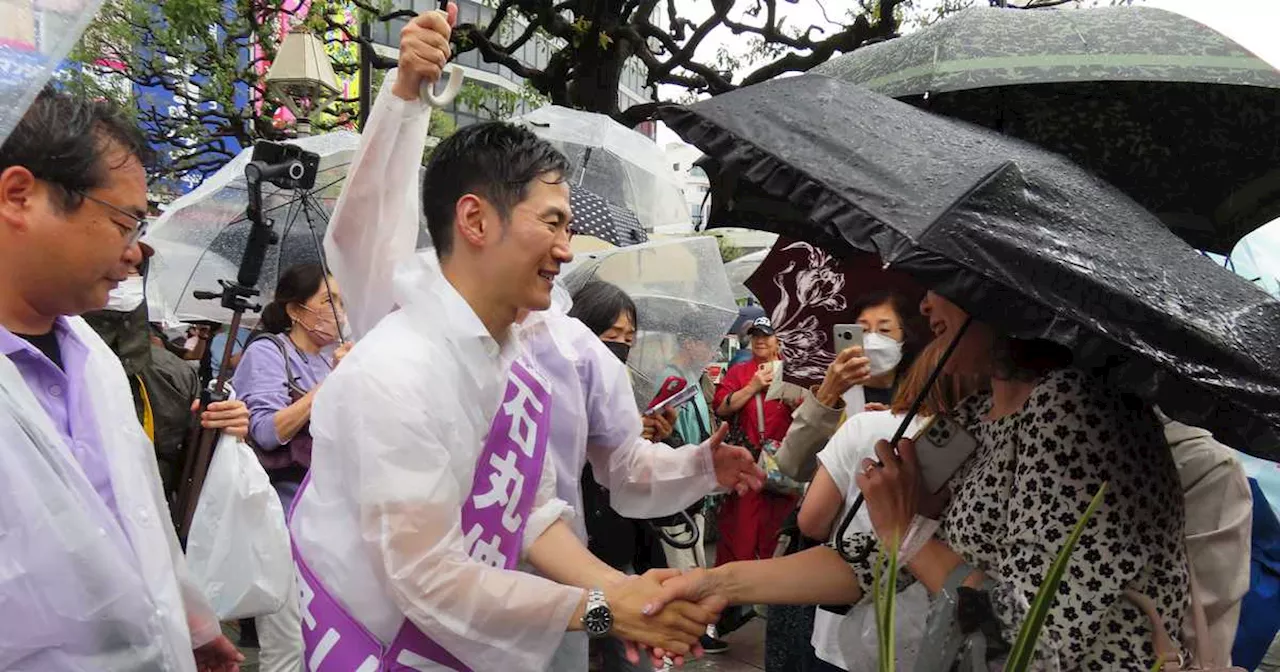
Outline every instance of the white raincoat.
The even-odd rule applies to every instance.
[[[164,499],[153,447],[136,419],[130,388],[118,358],[83,320],[74,316],[67,321],[88,350],[85,374],[119,512],[118,520],[106,506],[11,360],[0,355],[0,508],[0,669],[48,672],[195,672],[193,650],[221,634],[215,614],[189,578]]]
[[[370,331],[321,386],[314,403],[310,428],[314,442],[309,484],[299,495],[290,525],[298,549],[320,581],[349,614],[384,643],[391,640],[407,616],[423,632],[473,670],[544,670],[584,592],[531,575],[499,569],[472,559],[467,552],[459,511],[470,491],[483,442],[505,390],[508,369],[519,349],[516,327],[500,347],[459,294],[438,272],[396,286],[402,308]],[[554,470],[545,467],[524,537],[524,549],[569,508],[554,496]],[[308,618],[304,600],[301,618]]]
[[[599,482],[610,490],[612,506],[622,515],[635,518],[653,518],[677,513],[717,488],[711,452],[705,445],[675,449],[641,439],[642,427],[625,367],[580,321],[567,317],[568,295],[557,286],[552,309],[531,315],[520,327],[521,339],[548,378],[554,397],[549,453],[555,466],[557,496],[576,509],[581,510],[580,476],[588,459]],[[353,332],[358,339],[394,309],[412,299],[411,287],[442,280],[433,249],[414,254],[421,205],[419,167],[428,128],[431,109],[421,102],[406,102],[390,92],[396,73],[389,73],[365,128],[359,148],[326,235],[326,259],[342,287]],[[552,669],[581,670],[585,664],[586,638],[582,633],[569,633]],[[543,621],[548,635],[560,640],[563,623]],[[514,639],[494,638],[490,645],[517,650]],[[573,520],[574,531],[586,543],[585,527],[580,519]],[[437,384],[435,393],[453,398],[458,395]],[[403,366],[403,375],[422,375],[411,366]],[[496,400],[485,408],[489,418],[497,404]],[[545,664],[511,669],[545,669]]]

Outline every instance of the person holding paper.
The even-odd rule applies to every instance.
[[[730,367],[716,391],[713,405],[719,417],[737,426],[751,446],[758,450],[766,440],[781,441],[790,426],[792,409],[780,400],[766,400],[767,391],[776,376],[774,364],[780,361],[779,342],[769,317],[759,317],[749,327],[753,360]],[[731,495],[722,503],[718,518],[720,536],[716,551],[716,564],[773,556],[781,523],[795,506],[796,498],[792,495],[763,492],[750,492]]]

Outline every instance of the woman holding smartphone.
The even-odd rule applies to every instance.
[[[902,377],[928,339],[927,329],[916,308],[904,295],[895,292],[875,291],[863,295],[854,302],[852,310],[862,334],[861,342],[840,349],[819,386],[806,391],[794,415],[794,422],[778,450],[779,468],[790,477],[804,482],[813,478],[817,465],[816,455],[834,434],[843,417],[863,412],[864,408],[848,409],[844,401],[845,393],[856,386],[862,386],[866,407],[884,409],[889,404]]]
[[[1072,352],[1046,341],[1017,339],[969,316],[958,304],[930,291],[921,306],[937,339],[960,341],[943,371],[991,377],[991,392],[974,394],[957,406],[954,421],[976,439],[977,449],[949,481],[950,499],[939,520],[939,532],[903,552],[904,576],[920,582],[934,596],[953,580],[976,591],[970,617],[984,628],[995,628],[1007,643],[1014,640],[1047,570],[1098,489],[1106,482],[1108,491],[1089,523],[1049,609],[1035,650],[1038,661],[1066,672],[1104,670],[1145,672],[1156,662],[1155,644],[1170,646],[1173,660],[1188,653],[1179,637],[1189,601],[1184,510],[1176,466],[1151,407],[1135,397],[1115,391],[1103,378],[1072,367]],[[860,603],[869,594],[874,578],[873,560],[884,540],[903,540],[918,514],[929,515],[915,443],[905,438],[896,446],[877,442],[875,459],[863,458],[856,479],[873,532],[850,533],[839,540],[844,553],[857,560],[849,565],[833,549],[823,546],[772,561],[739,563],[707,572],[693,572],[667,582],[668,595],[697,599],[703,592],[721,595],[731,602]]]
[[[894,433],[936,366],[947,343],[939,340],[931,342],[902,377],[888,409],[861,413],[848,419],[817,456],[819,466],[799,512],[798,523],[801,533],[808,538],[826,540],[833,538],[849,506],[859,494],[855,481],[863,459],[875,456],[875,442]],[[862,637],[865,626],[874,622],[874,609],[868,603],[847,607],[816,607],[812,641],[817,659],[810,669],[820,672],[832,671],[869,672],[878,668],[874,640]],[[983,388],[986,382],[980,376],[943,374],[929,392],[905,435],[912,436],[925,427],[933,416],[949,412],[962,400]],[[899,651],[910,652],[915,650],[927,611],[928,593],[918,584],[899,595],[897,628]],[[872,532],[871,524],[865,508],[857,513],[847,532]],[[912,669],[913,659],[899,658],[899,667]]]

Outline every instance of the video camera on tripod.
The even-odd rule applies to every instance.
[[[318,154],[304,150],[296,145],[264,141],[255,143],[251,160],[244,170],[248,181],[268,182],[282,189],[311,189],[315,185],[320,158]]]
[[[264,141],[255,143],[249,164],[244,168],[249,197],[246,214],[252,226],[238,273],[237,284],[244,288],[253,289],[257,284],[268,247],[278,241],[278,237],[272,228],[272,222],[263,216],[262,185],[264,181],[283,189],[305,191],[314,187],[316,180],[320,158],[317,153],[307,151],[296,145]],[[224,295],[224,305],[234,311],[236,306],[228,305]]]
[[[218,373],[212,390],[206,389],[201,393],[201,408],[207,407],[212,402],[226,400],[225,385],[230,361],[244,311],[261,311],[261,307],[248,301],[259,294],[257,287],[268,249],[280,241],[271,220],[264,215],[262,185],[266,182],[281,189],[299,192],[306,203],[307,192],[315,186],[321,156],[295,145],[260,140],[254,146],[250,161],[244,168],[248,197],[245,214],[251,226],[235,281],[219,280],[222,292],[196,291],[194,297],[201,300],[220,300],[222,306],[233,312],[222,360],[224,364]],[[195,450],[190,453],[184,465],[174,515],[180,539],[185,541],[219,432],[203,430],[194,418],[192,433]],[[313,218],[308,212],[308,223]]]

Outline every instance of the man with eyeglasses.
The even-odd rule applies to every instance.
[[[47,91],[41,93],[0,148],[0,447],[0,600],[9,615],[0,629],[0,669],[71,670],[233,671],[242,658],[221,632],[215,614],[189,578],[164,500],[154,451],[136,417],[129,385],[119,359],[78,315],[106,307],[109,295],[143,258],[138,242],[145,229],[147,146],[132,122],[114,105]]]

